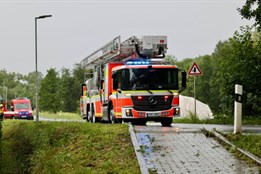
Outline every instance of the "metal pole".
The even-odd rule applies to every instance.
[[[36,98],[35,104],[36,102],[35,106],[36,104],[36,120],[37,124],[39,120],[39,115],[38,100],[38,86],[39,82],[38,75],[38,69],[37,65],[38,67],[37,56],[37,19],[41,19],[49,17],[52,17],[52,15],[41,15],[43,16],[35,17],[35,63],[36,79],[36,96],[35,100]]]
[[[196,76],[194,76],[194,109],[195,113],[194,111],[195,117],[197,117],[196,108]]]
[[[36,79],[36,96],[35,100],[36,99],[35,103],[36,113],[36,121],[38,124],[39,119],[39,115],[38,104],[38,69],[37,65],[38,67],[37,56],[37,17],[35,17],[35,63]]]

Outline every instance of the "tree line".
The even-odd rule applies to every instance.
[[[55,113],[59,111],[68,112],[75,112],[79,111],[79,97],[81,94],[81,85],[88,76],[85,71],[87,71],[81,67],[81,64],[75,64],[73,69],[63,68],[59,71],[54,68],[50,68],[44,77],[42,73],[38,72],[39,86],[39,111],[47,111]],[[23,75],[19,73],[9,73],[5,70],[0,70],[0,99],[3,103],[7,98],[10,103],[10,99],[17,98],[26,97],[30,99],[33,106],[35,106],[36,86],[36,73],[32,72],[27,75]]]
[[[224,41],[219,41],[216,45],[214,52],[210,55],[200,56],[194,59],[185,59],[176,63],[181,67],[185,68],[187,71],[195,61],[199,66],[203,73],[203,76],[196,78],[196,89],[197,99],[208,104],[214,113],[219,113],[233,115],[234,100],[235,92],[235,84],[243,85],[243,111],[244,115],[253,116],[261,115],[261,73],[261,32],[252,28],[253,27],[241,27],[240,31],[236,31],[232,37]],[[194,82],[192,77],[188,77],[187,89],[183,93],[184,95],[193,96],[193,88]]]

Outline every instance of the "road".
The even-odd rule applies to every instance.
[[[144,159],[148,169],[149,169],[150,173],[164,173],[168,174],[173,173],[197,173],[201,174],[206,173],[206,174],[213,173],[229,173],[233,174],[250,173],[259,173],[257,166],[249,166],[243,161],[237,159],[214,139],[212,138],[208,138],[202,133],[201,128],[211,129],[215,128],[218,130],[226,132],[229,131],[233,131],[233,126],[221,125],[212,125],[190,124],[173,124],[172,127],[163,127],[159,124],[153,123],[148,123],[147,126],[134,126],[134,131]],[[247,126],[243,128],[244,131],[261,133],[261,127]]]

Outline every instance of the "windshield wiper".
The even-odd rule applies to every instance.
[[[153,92],[149,91],[151,90],[145,89],[151,94],[153,94]]]
[[[174,93],[168,89],[166,90],[172,94]]]

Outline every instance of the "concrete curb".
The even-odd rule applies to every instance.
[[[213,133],[215,137],[216,137],[222,141],[238,150],[240,152],[247,156],[256,162],[261,165],[261,159],[247,151],[244,150],[240,148],[235,146],[235,145],[230,142],[224,137],[222,135],[215,131],[213,131],[207,130]]]
[[[142,174],[149,174],[149,172],[145,161],[143,156],[141,152],[141,150],[136,137],[134,132],[132,124],[129,124],[129,132],[131,136],[131,138],[134,148],[136,156],[137,157],[140,168]]]

